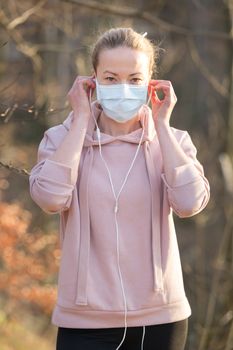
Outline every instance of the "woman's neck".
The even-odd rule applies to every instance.
[[[98,119],[98,124],[100,131],[106,134],[113,136],[125,135],[130,133],[142,127],[140,121],[138,114],[137,116],[136,116],[132,119],[124,123],[121,123],[117,122],[110,118],[104,115],[104,111],[103,113],[102,111]]]

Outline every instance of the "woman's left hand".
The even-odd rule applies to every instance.
[[[169,125],[171,114],[175,105],[177,101],[177,97],[176,96],[172,85],[170,81],[164,80],[151,80],[148,87],[148,91],[149,95],[151,94],[152,113],[155,124],[155,126],[162,122],[168,125]],[[164,97],[160,100],[157,95],[156,90],[159,91],[160,89],[163,93]]]

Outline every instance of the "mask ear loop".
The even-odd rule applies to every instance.
[[[90,89],[89,96],[89,103],[92,117],[93,117],[96,127],[98,140],[100,141],[101,137],[100,130],[97,123],[96,118],[94,116],[93,110],[91,105],[92,89]]]
[[[152,95],[152,91],[151,89],[148,100],[145,105],[149,107],[149,104],[151,100]],[[144,125],[144,120],[143,122],[143,127]],[[143,128],[143,133],[144,131],[144,126]],[[144,112],[145,114],[145,109]],[[146,113],[145,116],[146,118]],[[141,123],[142,125],[142,122]]]
[[[151,100],[152,95],[152,91],[151,89],[148,100],[146,104],[148,107]]]

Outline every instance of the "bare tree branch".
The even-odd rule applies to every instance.
[[[209,70],[202,60],[194,43],[192,39],[190,38],[187,40],[189,45],[191,57],[197,68],[199,69],[202,74],[209,82],[216,91],[222,96],[226,98],[229,98],[229,92],[227,88],[219,82],[219,81]]]
[[[5,42],[1,44],[0,43],[0,48],[1,48],[7,44],[8,42],[7,41]]]
[[[25,105],[19,106],[15,103],[12,107],[4,103],[0,102],[0,108],[5,111],[3,111],[0,115],[0,122],[2,117],[4,123],[7,123],[15,111],[17,111],[26,112],[30,114],[34,117],[38,116],[40,112],[39,108],[38,110],[34,105],[28,106],[30,105]],[[68,101],[66,101],[64,106],[65,107],[61,108],[50,107],[47,111],[43,111],[43,116],[48,116],[56,114],[67,110],[68,112],[69,105]],[[10,114],[10,118],[9,117]]]
[[[23,175],[28,177],[30,175],[30,171],[29,173],[26,169],[23,169],[17,168],[9,164],[6,164],[0,161],[0,167],[6,168],[7,169],[18,174]]]
[[[41,10],[36,13],[36,16],[43,19],[43,21],[47,22],[49,24],[53,23],[53,26],[61,30],[69,36],[74,37],[72,36],[77,35],[73,32],[72,25],[66,26],[68,25],[64,25],[63,21],[60,20],[62,19],[58,17],[42,8]],[[65,3],[66,5],[70,5],[71,6],[69,3]]]
[[[7,123],[13,115],[18,106],[18,104],[16,103],[11,107],[10,107],[5,111],[4,115],[5,119],[4,118],[4,123]],[[3,116],[2,114],[1,116]]]
[[[2,93],[12,87],[18,80],[21,74],[21,73],[20,71],[17,75],[17,77],[11,82],[0,90],[0,93]]]
[[[32,61],[36,72],[40,71],[42,67],[42,62],[40,57],[37,53],[36,47],[30,44],[28,44],[18,31],[14,29],[10,29],[9,26],[9,20],[2,9],[0,9],[0,25],[6,30],[8,34],[16,44],[20,52],[29,57]]]
[[[20,16],[11,21],[8,25],[8,29],[11,30],[15,28],[17,26],[26,22],[29,17],[37,12],[47,1],[48,0],[41,0],[33,7],[27,10]]]
[[[60,0],[63,2],[70,3],[82,6],[91,9],[103,12],[106,14],[119,15],[125,17],[141,18],[152,24],[156,25],[158,27],[162,30],[168,32],[173,32],[191,37],[194,36],[205,36],[215,38],[228,40],[232,40],[230,33],[227,33],[215,31],[207,31],[203,30],[194,32],[186,28],[172,24],[166,21],[159,18],[154,14],[152,15],[145,11],[136,10],[130,7],[121,6],[117,6],[101,3],[97,1],[93,0]]]

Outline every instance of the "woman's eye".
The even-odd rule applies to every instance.
[[[112,82],[116,79],[113,77],[106,77],[105,80]]]
[[[132,81],[132,83],[136,84],[140,84],[142,81],[142,79],[140,78],[134,78],[130,81]]]

